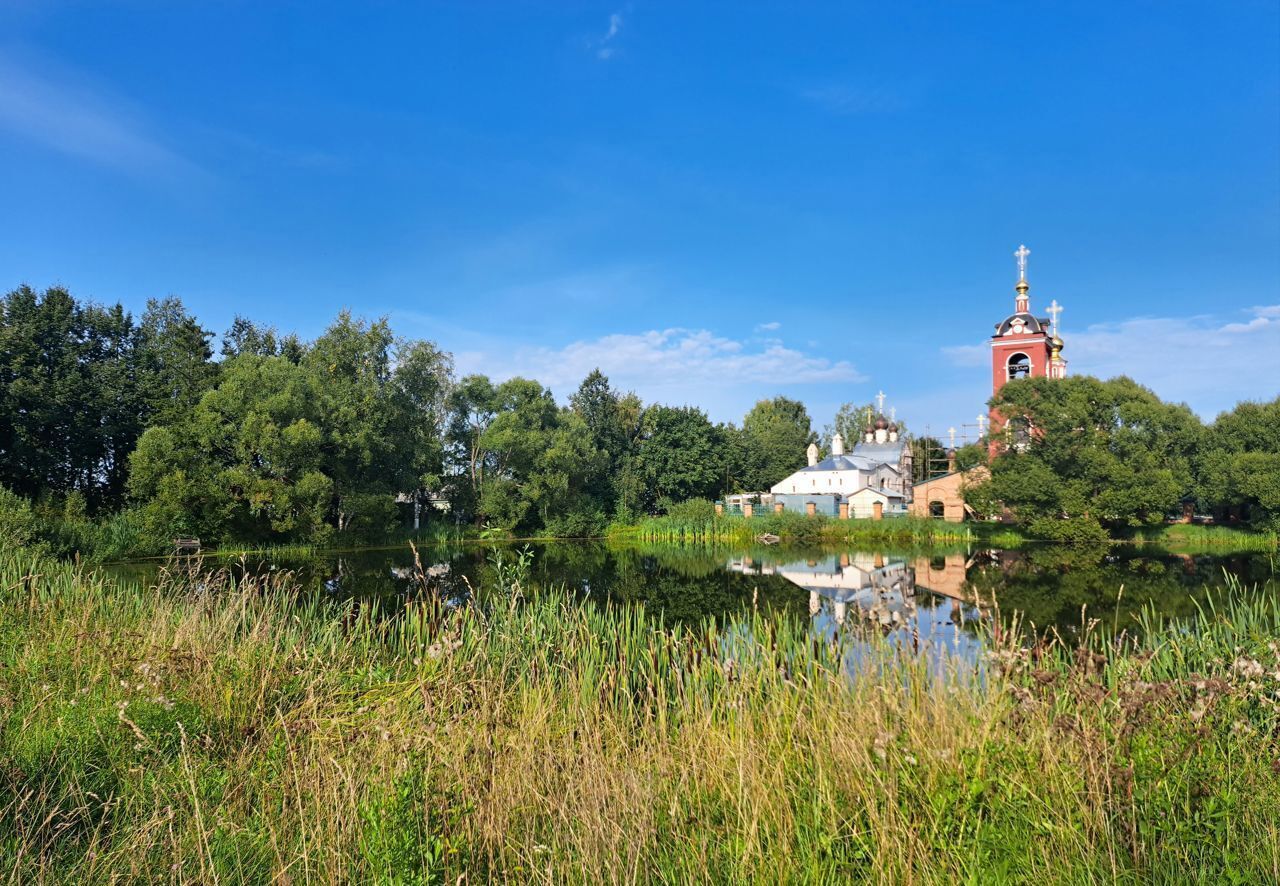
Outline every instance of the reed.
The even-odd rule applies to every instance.
[[[299,592],[287,574],[256,579],[175,563],[149,586],[118,582],[19,550],[0,552],[0,864],[12,882],[572,882],[1149,882],[1274,882],[1280,875],[1276,692],[1280,690],[1280,603],[1228,583],[1194,624],[1163,624],[1151,612],[1142,638],[1090,624],[1082,645],[1018,643],[1019,630],[994,630],[987,661],[929,663],[883,641],[852,663],[844,638],[814,636],[806,619],[761,615],[666,628],[640,607],[579,607],[565,594],[529,590],[527,555],[503,549],[474,605],[451,611],[425,591],[394,606],[333,601]]]
[[[1280,546],[1280,536],[1273,532],[1255,531],[1229,526],[1186,524],[1174,524],[1139,530],[1135,533],[1134,541],[1178,551],[1211,551],[1220,550],[1243,551],[1276,551]]]
[[[768,513],[747,519],[737,515],[728,515],[707,520],[687,519],[666,516],[650,518],[634,525],[613,527],[609,536],[617,538],[630,537],[649,542],[750,543],[763,534],[772,534],[794,544],[812,544],[826,542],[863,542],[915,547],[937,543],[969,543],[981,537],[972,526],[914,517],[895,517],[877,521],[868,519],[840,520],[818,515],[810,516],[784,512],[780,514]]]

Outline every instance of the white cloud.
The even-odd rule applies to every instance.
[[[1064,330],[1065,352],[1071,374],[1086,374],[1106,378],[1125,375],[1155,391],[1162,399],[1186,403],[1207,419],[1243,400],[1271,399],[1280,394],[1280,305],[1264,305],[1243,311],[1249,317],[1241,322],[1208,315],[1181,317],[1141,317],[1092,325],[1079,332]],[[944,356],[957,367],[984,367],[990,359],[986,345],[962,345],[942,348]]]
[[[100,164],[147,176],[189,174],[197,172],[194,166],[150,135],[137,114],[127,109],[121,100],[111,97],[71,72],[54,69],[29,59],[12,58],[0,58],[0,129],[66,154],[85,158]]]
[[[706,331],[674,328],[633,334],[621,333],[573,342],[563,347],[516,347],[507,353],[491,347],[483,351],[460,352],[455,356],[460,375],[480,371],[498,380],[518,375],[537,379],[563,398],[573,391],[591,370],[599,367],[617,388],[636,391],[645,400],[677,404],[690,403],[705,408],[715,416],[733,416],[743,403],[755,397],[774,395],[781,384],[848,383],[863,381],[865,377],[849,361],[829,359],[789,348],[776,340],[753,346]]]
[[[988,345],[958,345],[956,346],[946,346],[941,349],[943,354],[951,364],[960,367],[973,367],[984,366],[990,359]]]
[[[610,15],[608,29],[602,38],[596,42],[596,57],[601,60],[608,60],[616,54],[617,48],[611,44],[620,33],[623,25],[623,17],[621,12],[615,12]]]
[[[775,331],[781,328],[781,323],[777,321],[768,322],[759,324],[755,327],[756,331]]]

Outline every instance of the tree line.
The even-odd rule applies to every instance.
[[[1163,402],[1148,389],[1125,377],[1108,380],[1084,376],[1061,379],[1033,378],[1008,383],[990,402],[1004,417],[1010,436],[1006,450],[991,462],[989,480],[971,486],[965,498],[981,515],[1010,515],[1037,536],[1068,540],[1122,535],[1132,529],[1164,522],[1168,517],[1199,516],[1264,531],[1280,532],[1280,397],[1265,403],[1244,401],[1206,426],[1187,405]]]
[[[143,549],[160,550],[174,537],[192,536],[213,542],[326,543],[341,535],[372,539],[404,527],[416,502],[430,521],[561,536],[599,535],[609,523],[663,511],[673,503],[768,487],[804,463],[806,445],[816,439],[804,404],[781,397],[758,402],[739,425],[712,422],[698,407],[644,403],[634,393],[617,390],[599,370],[590,373],[564,406],[537,380],[455,376],[451,356],[431,342],[396,335],[386,320],[367,321],[343,312],[312,342],[239,316],[220,337],[200,324],[176,298],[150,301],[136,321],[119,303],[108,308],[78,300],[60,286],[39,292],[23,285],[0,299],[0,483],[66,535],[64,547],[92,546],[94,532],[118,535],[111,548],[133,540]]]
[[[0,298],[0,485],[9,507],[26,509],[56,546],[67,552],[97,548],[116,554],[163,550],[175,536],[194,536],[211,543],[330,543],[338,536],[373,540],[406,529],[416,504],[434,526],[490,526],[524,535],[587,536],[685,502],[769,488],[803,465],[809,442],[828,452],[834,432],[854,444],[871,406],[848,402],[818,435],[803,403],[783,397],[761,400],[736,424],[713,422],[697,407],[645,402],[593,370],[563,405],[535,379],[456,376],[451,357],[434,343],[396,335],[385,319],[369,321],[342,312],[311,342],[239,316],[221,336],[202,326],[175,297],[149,301],[137,320],[119,304],[107,307],[76,299],[60,286],[38,292],[24,285]],[[1280,403],[1244,403],[1206,427],[1186,406],[1167,404],[1131,380],[1023,380],[1004,387],[993,405],[1036,429],[1028,445],[994,461],[990,481],[969,491],[979,513],[1012,515],[1044,536],[1064,533],[1063,518],[1112,531],[1162,520],[1190,500],[1197,509],[1262,528],[1280,529]],[[915,481],[937,464],[924,453],[942,444],[916,438]],[[983,447],[969,447],[956,455],[961,469],[985,460]]]

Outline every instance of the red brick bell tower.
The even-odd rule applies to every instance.
[[[1031,313],[1028,284],[1026,277],[1026,260],[1031,251],[1023,244],[1014,254],[1017,260],[1019,278],[1016,287],[1015,311],[995,326],[995,333],[991,339],[993,397],[1008,381],[1030,377],[1063,378],[1066,373],[1066,362],[1061,355],[1063,343],[1057,334],[1057,316],[1062,310],[1055,300],[1048,309],[1054,320]],[[1004,447],[1003,418],[992,408],[990,415],[989,451],[993,457]]]

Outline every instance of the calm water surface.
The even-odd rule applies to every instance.
[[[1146,605],[1170,616],[1194,618],[1207,586],[1221,585],[1225,571],[1272,592],[1280,592],[1280,566],[1273,554],[1178,555],[1124,547],[1085,552],[1049,546],[1020,551],[969,549],[924,555],[839,548],[806,551],[763,546],[746,550],[713,550],[670,546],[634,548],[595,542],[563,542],[529,545],[529,583],[533,588],[568,587],[588,605],[644,604],[647,611],[677,622],[728,616],[755,607],[766,612],[788,612],[810,619],[815,633],[874,631],[929,654],[953,653],[968,658],[982,650],[982,619],[1009,619],[1015,612],[1039,629],[1055,629],[1068,638],[1078,633],[1084,619],[1097,619],[1109,627],[1134,626],[1136,614]],[[413,553],[406,547],[324,552],[305,558],[251,556],[209,563],[252,572],[290,570],[306,590],[338,598],[377,599],[390,603],[424,591],[413,578]],[[432,576],[430,592],[461,603],[488,580],[496,547],[473,546],[419,550]],[[160,570],[157,562],[113,566],[118,574],[147,579]],[[500,548],[509,562],[522,546]]]

